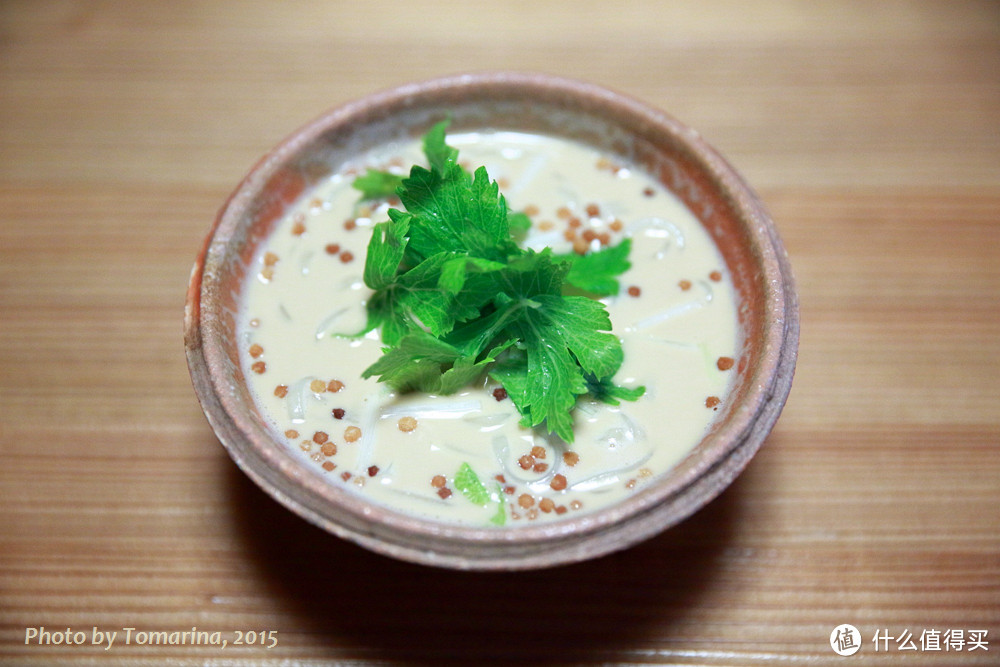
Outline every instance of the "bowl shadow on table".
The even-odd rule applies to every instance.
[[[235,531],[243,540],[248,559],[256,564],[265,589],[277,598],[276,603],[292,609],[294,626],[278,630],[308,634],[309,651],[343,659],[399,660],[409,663],[461,663],[514,660],[534,664],[572,660],[606,660],[651,641],[668,642],[681,631],[691,609],[717,584],[717,570],[740,518],[740,481],[688,520],[637,546],[591,561],[548,569],[519,572],[462,572],[411,564],[375,554],[327,533],[286,510],[231,465],[230,486]]]

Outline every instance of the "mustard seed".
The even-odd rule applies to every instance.
[[[261,345],[254,343],[249,348],[248,352],[252,358],[257,358],[261,356],[264,351]]]
[[[322,393],[326,391],[326,384],[323,380],[315,379],[310,382],[310,390],[315,393]]]
[[[641,294],[641,288],[634,285],[629,287],[627,291],[630,296],[635,297],[639,297]]]
[[[526,470],[530,470],[534,464],[534,459],[529,455],[522,455],[518,460],[518,464],[522,469]]]
[[[257,361],[251,365],[251,369],[258,374],[263,374],[266,370],[266,365],[264,361]]]
[[[579,455],[575,452],[571,451],[567,451],[563,453],[563,460],[565,464],[571,467],[576,465],[579,461]]]
[[[535,500],[530,494],[524,493],[518,497],[518,502],[519,506],[526,509],[531,507],[535,504]]]
[[[565,476],[561,474],[555,474],[550,483],[550,487],[554,490],[561,491],[567,488],[567,480]]]
[[[554,501],[550,498],[543,498],[539,503],[539,509],[546,513],[550,513],[555,509],[555,505]]]
[[[277,385],[274,390],[274,395],[280,398],[286,397],[288,393],[288,385]]]
[[[340,420],[344,417],[346,413],[343,408],[334,408],[332,411],[332,416],[336,419]]]
[[[435,475],[431,481],[431,485],[436,488],[444,488],[447,483],[447,478],[443,475]]]
[[[542,462],[538,462],[533,465],[532,470],[536,473],[541,473],[545,472],[548,468],[548,464]]]
[[[344,440],[348,442],[355,442],[360,438],[362,434],[361,429],[355,426],[350,426],[345,429],[344,436]]]
[[[530,453],[534,458],[539,459],[546,459],[546,451],[544,447],[538,445],[534,445],[531,450]]]
[[[449,498],[452,494],[452,491],[446,487],[440,488],[437,492],[437,494],[440,498],[445,499]]]
[[[329,438],[328,434],[322,431],[318,431],[313,434],[312,438],[315,443],[320,444],[327,442]]]
[[[332,442],[327,441],[323,444],[321,448],[322,453],[326,456],[331,457],[337,453],[337,449],[336,445]]]
[[[730,357],[722,356],[717,361],[717,366],[720,371],[725,371],[729,370],[733,367],[735,363],[734,359]]]
[[[331,393],[336,393],[345,387],[344,383],[338,380],[332,380],[327,383],[326,390]]]
[[[299,433],[297,430],[293,429],[287,429],[284,434],[287,438],[292,439],[297,438],[299,437]]]
[[[400,431],[405,432],[412,432],[417,426],[417,421],[414,417],[410,416],[403,416],[398,421],[398,427]]]
[[[336,468],[336,464],[335,464],[331,461],[324,461],[322,464],[322,468],[328,472],[332,471]]]

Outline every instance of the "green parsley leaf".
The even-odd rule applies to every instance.
[[[628,259],[631,246],[631,239],[625,239],[616,245],[582,255],[571,253],[558,256],[572,263],[566,278],[566,282],[585,292],[598,296],[610,296],[619,293],[620,286],[616,277],[632,267]]]
[[[363,199],[383,199],[396,195],[396,191],[402,184],[403,176],[384,171],[369,168],[363,176],[356,177],[351,186],[360,191]]]
[[[579,396],[588,393],[609,403],[640,398],[645,388],[621,388],[611,381],[623,361],[623,352],[604,305],[591,297],[618,293],[617,276],[629,268],[630,241],[588,255],[555,255],[549,248],[537,252],[514,243],[531,225],[524,213],[509,213],[505,200],[483,166],[470,175],[458,162],[458,151],[445,143],[446,121],[435,125],[423,138],[428,167],[414,166],[395,190],[406,210],[389,209],[389,221],[375,225],[366,260],[364,281],[374,292],[367,303],[368,319],[365,332],[380,326],[385,349],[382,357],[364,372],[363,377],[376,377],[401,391],[418,390],[436,394],[451,394],[487,373],[504,386],[527,427],[542,426],[567,442],[573,442],[573,409]],[[455,485],[468,497],[490,496],[471,469],[461,469]],[[495,521],[505,521],[502,498]]]
[[[461,492],[469,501],[477,505],[485,505],[489,503],[491,499],[490,493],[472,468],[468,463],[463,463],[460,467],[454,478],[454,482],[455,488]]]

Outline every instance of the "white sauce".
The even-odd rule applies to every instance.
[[[589,228],[610,234],[612,243],[632,237],[631,268],[621,279],[621,294],[605,299],[615,332],[622,340],[626,359],[614,381],[623,386],[646,385],[643,398],[614,407],[582,397],[577,406],[574,444],[519,426],[517,409],[509,399],[497,401],[491,393],[498,385],[487,381],[450,396],[397,395],[374,378],[362,381],[360,374],[382,354],[377,331],[358,340],[333,335],[363,329],[366,302],[371,292],[361,281],[371,226],[387,218],[384,205],[366,215],[350,182],[363,168],[424,163],[419,144],[387,146],[356,161],[305,196],[279,224],[254,264],[256,279],[247,287],[239,324],[246,374],[263,413],[271,419],[276,433],[334,484],[344,485],[376,503],[448,523],[488,526],[502,503],[506,526],[572,516],[617,502],[675,464],[699,442],[715,414],[708,397],[724,399],[734,370],[719,370],[718,359],[734,357],[738,348],[735,297],[718,250],[692,213],[664,187],[637,169],[617,167],[588,147],[549,137],[505,132],[449,135],[448,142],[460,150],[460,160],[469,167],[484,165],[499,183],[512,211],[535,207],[529,246],[568,252],[566,207],[581,223],[578,234]],[[454,475],[467,462],[491,492],[486,505],[476,505],[455,488]],[[545,453],[526,471],[519,463],[535,446]],[[416,429],[402,433],[398,421],[406,416],[416,418]],[[344,383],[338,392],[312,390],[333,380]],[[344,438],[348,427],[360,428],[360,438],[350,443]],[[557,474],[565,477],[566,489],[552,489]],[[585,209],[595,203],[600,213],[591,219]],[[444,477],[445,491],[431,483],[436,476]],[[276,395],[278,385],[288,388],[284,397]],[[639,297],[628,294],[630,286],[639,287]],[[340,247],[333,255],[326,249],[330,243]],[[342,419],[335,419],[333,409],[344,410]]]

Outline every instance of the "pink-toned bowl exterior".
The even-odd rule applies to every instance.
[[[461,569],[512,570],[552,566],[591,558],[631,546],[683,520],[718,495],[744,468],[775,424],[790,390],[798,346],[798,303],[786,253],[760,200],[734,169],[695,132],[662,112],[599,86],[537,74],[487,73],[454,76],[408,85],[334,109],[296,132],[260,160],[221,209],[192,271],[185,312],[185,345],[193,383],[208,420],[238,466],[275,499],[314,524],[382,554],[420,563]],[[732,394],[707,435],[677,467],[618,505],[571,519],[514,527],[481,529],[435,523],[379,506],[323,479],[276,438],[253,402],[238,356],[235,325],[241,292],[256,250],[291,204],[348,157],[389,140],[422,135],[433,122],[450,115],[453,130],[493,128],[530,131],[576,139],[643,166],[682,198],[716,240],[738,292],[743,345]]]

